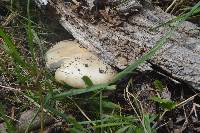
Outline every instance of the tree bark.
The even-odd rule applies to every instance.
[[[153,8],[150,6],[143,5],[142,9],[135,9],[138,11],[132,12],[120,13],[111,8],[108,10],[107,8],[103,9],[92,10],[92,8],[86,5],[80,4],[76,5],[71,3],[65,4],[60,0],[48,0],[50,6],[55,9],[60,19],[60,22],[64,28],[68,31],[86,48],[95,53],[107,63],[118,68],[123,69],[140,57],[146,52],[152,48],[159,39],[173,27],[161,27],[155,31],[151,31],[150,29],[167,20],[169,20],[174,17],[164,12],[159,8]],[[189,22],[184,22],[172,35],[163,48],[160,49],[152,59],[148,61],[153,69],[157,68],[163,72],[180,81],[186,82],[196,89],[200,89],[200,28]],[[88,0],[91,6],[91,0]]]

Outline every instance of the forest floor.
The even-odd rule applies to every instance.
[[[73,36],[65,30],[58,22],[50,10],[44,12],[39,10],[32,2],[30,8],[30,17],[27,13],[27,6],[29,4],[24,1],[11,3],[9,2],[3,2],[0,0],[0,77],[0,133],[25,132],[45,132],[49,133],[56,132],[111,132],[134,132],[141,133],[139,132],[182,133],[180,132],[191,133],[200,132],[200,101],[199,92],[187,85],[174,80],[155,71],[141,72],[137,70],[132,74],[123,79],[111,87],[113,90],[109,90],[103,91],[99,89],[82,94],[80,89],[75,89],[74,94],[70,93],[62,97],[57,98],[52,95],[59,95],[59,93],[74,89],[68,86],[57,83],[54,78],[54,73],[49,71],[45,66],[45,52],[57,42],[63,40],[74,40]],[[159,6],[163,9],[174,15],[180,15],[183,9],[194,6],[199,0],[194,0],[189,2],[183,0],[182,3],[176,3],[170,8],[172,0],[153,0],[154,6]],[[200,26],[200,16],[198,15],[188,20]]]

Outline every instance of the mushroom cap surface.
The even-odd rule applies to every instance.
[[[94,85],[95,84],[99,84],[106,83],[112,80],[117,73],[111,66],[105,63],[97,57],[97,56],[90,52],[86,49],[81,47],[77,42],[73,41],[62,41],[58,43],[55,46],[47,52],[46,57],[47,62],[46,64],[49,69],[57,69],[55,73],[55,79],[59,82],[64,83],[62,82],[66,83],[71,86],[77,88],[84,88],[86,87],[85,83],[81,77],[86,76],[90,78]]]
[[[97,84],[106,83],[112,80],[115,75],[116,75],[116,71],[113,70],[109,65],[105,64],[94,56],[91,58],[79,58],[67,60],[66,59],[59,69],[55,72],[55,76],[56,80],[60,82],[64,82],[73,87],[78,88],[85,88],[86,86],[83,80],[82,79],[83,76],[86,76],[90,78],[93,83],[93,84]]]
[[[53,70],[60,67],[64,60],[70,59],[71,58],[78,57],[85,58],[83,57],[89,55],[87,54],[88,52],[85,48],[81,48],[80,44],[78,44],[78,43],[74,41],[70,41],[64,40],[59,42],[50,49],[47,51],[46,56],[46,65],[48,68]]]

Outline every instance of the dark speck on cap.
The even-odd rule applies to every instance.
[[[99,67],[99,73],[105,73],[105,71],[100,69]]]

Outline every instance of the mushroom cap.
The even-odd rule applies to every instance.
[[[71,86],[77,88],[84,88],[86,87],[85,83],[81,77],[86,76],[90,78],[94,85],[95,84],[99,84],[106,83],[112,80],[117,73],[112,67],[105,63],[101,60],[95,55],[90,52],[86,49],[85,48],[81,48],[79,43],[72,41],[62,41],[58,43],[55,46],[47,52],[46,57],[47,62],[46,64],[49,69],[54,69],[58,68],[55,73],[55,79],[59,82],[64,83],[62,82],[66,83]]]
[[[74,41],[70,41],[64,40],[59,42],[50,49],[47,51],[46,56],[46,65],[49,69],[53,70],[60,67],[64,60],[76,57],[79,57],[84,58],[85,55],[86,57],[88,52],[85,48],[81,48],[80,44],[78,44],[78,43]]]
[[[66,60],[64,62],[61,66],[55,73],[55,79],[60,82],[64,82],[73,87],[78,88],[84,88],[86,87],[85,83],[82,78],[84,76],[86,76],[90,78],[93,83],[93,84],[97,84],[106,83],[112,80],[115,75],[116,75],[116,71],[115,71],[108,65],[104,63],[100,60],[98,59],[94,56],[89,56],[92,58],[78,58]]]

